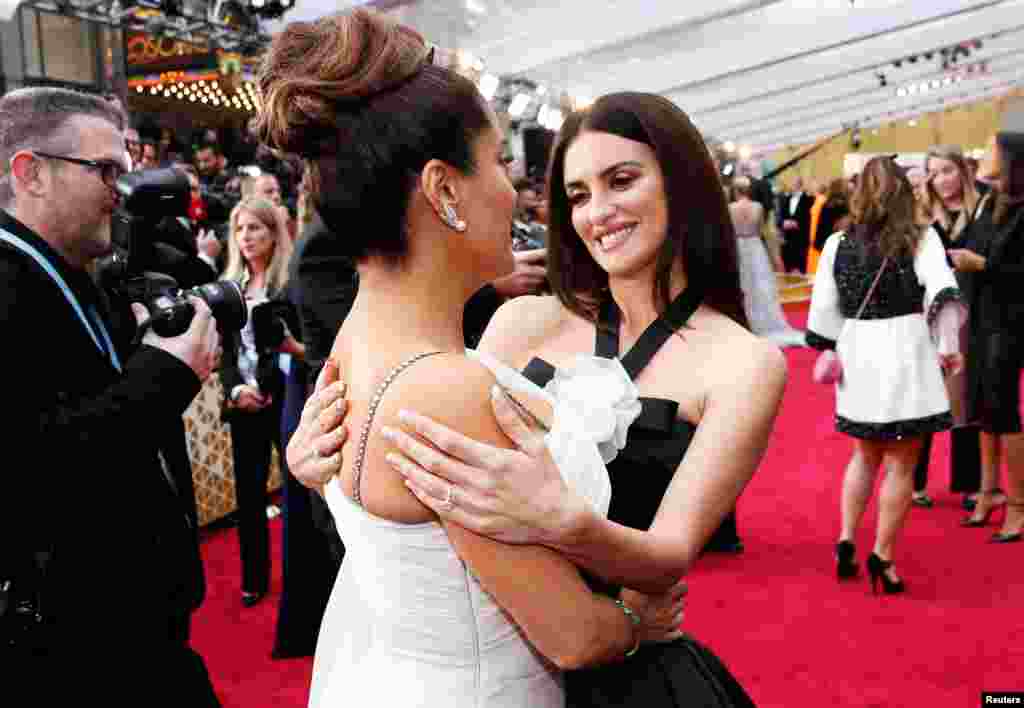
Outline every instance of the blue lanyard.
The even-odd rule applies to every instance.
[[[22,239],[0,228],[0,240],[9,243],[30,257],[46,272],[62,291],[65,297],[76,313],[87,331],[102,354],[108,357],[111,363],[117,371],[121,372],[122,368],[105,325],[93,306],[88,309],[91,317],[87,317],[77,299],[65,281],[49,261],[34,247]],[[98,328],[99,336],[95,333]]]

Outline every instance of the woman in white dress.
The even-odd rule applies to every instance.
[[[951,428],[953,422],[942,370],[954,372],[962,368],[958,331],[966,312],[940,238],[932,228],[922,229],[916,221],[914,192],[902,170],[890,157],[873,158],[864,168],[852,204],[853,226],[849,234],[837,233],[828,238],[821,256],[813,290],[807,337],[812,348],[836,350],[844,372],[836,387],[836,423],[838,431],[856,438],[855,452],[846,469],[841,500],[842,526],[836,551],[838,578],[845,579],[857,576],[854,538],[873,489],[877,470],[884,461],[887,473],[880,487],[879,518],[874,547],[867,560],[873,591],[880,581],[886,594],[902,592],[905,586],[893,568],[894,549],[911,503],[913,472],[924,435]]]
[[[381,433],[384,426],[397,426],[399,410],[410,407],[426,411],[467,434],[500,446],[510,446],[489,412],[494,379],[540,397],[539,390],[493,362],[464,354],[461,316],[465,303],[483,284],[513,269],[509,230],[516,196],[506,173],[502,138],[493,112],[470,81],[436,64],[435,54],[415,32],[359,8],[349,14],[289,25],[273,42],[259,80],[265,106],[255,126],[264,143],[306,158],[319,215],[338,238],[339,253],[355,259],[361,280],[358,294],[330,355],[348,383],[351,421],[361,429],[358,439],[345,442],[342,473],[325,487],[325,495],[346,545],[346,558],[327,609],[318,643],[310,706],[562,707],[564,701],[559,670],[621,660],[642,641],[677,638],[681,595],[676,588],[655,599],[641,620],[626,604],[591,591],[574,565],[548,548],[500,544],[445,522],[418,501],[386,458],[393,448]],[[580,492],[597,511],[607,507],[611,487],[602,464],[637,413],[636,395],[613,370],[597,388],[626,393],[617,429],[595,436],[559,416],[559,401],[538,401],[555,407],[549,421]]]
[[[745,177],[738,177],[732,182],[736,200],[728,206],[736,233],[741,287],[745,296],[745,308],[751,331],[774,342],[779,347],[806,346],[804,333],[791,327],[786,319],[778,300],[778,287],[775,272],[772,267],[767,248],[761,237],[765,220],[764,207],[751,199],[751,181]]]
[[[631,426],[627,443],[608,466],[613,495],[608,515],[594,513],[550,462],[551,436],[526,429],[514,411],[497,399],[495,412],[520,449],[495,448],[421,416],[408,416],[403,427],[434,443],[432,448],[406,432],[395,431],[402,452],[397,463],[420,498],[446,520],[512,543],[541,543],[574,559],[603,591],[623,599],[668,588],[689,570],[759,465],[785,385],[785,360],[778,348],[746,330],[731,220],[715,169],[701,135],[678,107],[657,94],[619,93],[600,97],[588,109],[567,116],[553,150],[550,169],[549,276],[554,297],[520,297],[504,304],[491,320],[479,348],[557,389],[602,390],[568,366],[583,352],[620,360],[643,393],[641,416]],[[690,638],[643,648],[628,661],[566,675],[567,701],[574,708],[713,706],[750,707],[750,697],[715,657]],[[338,461],[316,462],[313,450],[333,450],[338,414],[302,426],[289,448],[289,462],[295,475],[315,485]],[[615,418],[585,404],[574,417],[610,427]],[[315,407],[335,403],[339,391],[331,386],[313,397]]]

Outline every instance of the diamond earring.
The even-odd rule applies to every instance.
[[[443,203],[444,219],[448,226],[458,232],[465,232],[467,228],[466,222],[460,219],[451,204]]]

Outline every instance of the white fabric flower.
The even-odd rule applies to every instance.
[[[577,357],[573,365],[556,369],[554,377],[544,389],[555,401],[553,434],[557,432],[554,428],[559,427],[597,445],[602,458],[606,464],[612,461],[627,442],[628,429],[641,413],[639,391],[618,359],[582,355]]]

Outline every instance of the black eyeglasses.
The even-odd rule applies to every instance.
[[[97,171],[101,177],[102,181],[110,188],[115,188],[117,180],[128,171],[125,168],[121,163],[111,160],[107,160],[97,161],[52,154],[37,151],[33,151],[35,155],[49,159],[54,159],[84,166]]]

